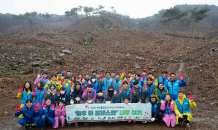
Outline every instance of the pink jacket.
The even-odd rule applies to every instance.
[[[40,78],[36,78],[35,82],[34,80],[34,85],[35,85],[39,84],[37,83],[40,82]],[[41,78],[42,78],[45,83],[47,79],[44,79],[42,75]]]
[[[86,92],[85,94],[84,91],[82,97],[84,99],[89,96],[92,96],[92,92],[90,93],[88,90],[88,96]],[[96,92],[95,90],[93,97],[92,97],[94,102],[95,102],[96,98]]]
[[[164,111],[165,109],[165,104],[161,103],[160,109],[162,110],[160,111]],[[170,111],[174,111],[174,104],[170,104]],[[169,104],[168,102],[167,106],[167,108]]]
[[[66,116],[66,110],[64,106],[63,106],[61,110],[58,110],[58,107],[55,108],[55,117],[59,117],[64,116],[62,117]]]

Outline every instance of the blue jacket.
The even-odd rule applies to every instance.
[[[179,111],[181,114],[186,113],[191,113],[190,110],[189,103],[189,99],[187,98],[185,98],[183,102],[183,104],[182,106],[177,98],[175,101],[175,102]]]
[[[119,91],[119,86],[122,82],[123,81],[119,79],[117,83],[117,80],[115,78],[114,82],[115,88],[114,89],[118,91]]]
[[[146,94],[147,98],[150,98],[150,95],[154,94],[153,91],[154,87],[154,83],[152,83],[149,91],[149,87],[147,87],[147,96]],[[147,83],[146,85],[148,86]]]
[[[92,97],[94,97],[95,92],[94,88],[92,92]],[[86,95],[87,95],[85,99],[84,100],[86,101],[88,96],[88,92],[90,91],[87,91]]]
[[[99,92],[101,88],[100,87],[98,83],[99,82],[94,82],[96,83],[91,83],[93,86],[93,88],[96,92],[97,94]]]
[[[63,71],[62,73],[62,77],[65,77],[65,73]],[[69,80],[71,80],[71,74],[69,77]]]
[[[104,98],[101,102],[100,101],[99,99],[96,99],[96,103],[99,103],[105,104],[106,103]]]
[[[65,89],[67,92],[68,94],[71,90],[71,89],[70,85],[73,83],[69,83],[68,86],[69,87],[67,87],[65,82],[63,82]]]
[[[44,84],[44,88],[47,83],[48,79],[46,79],[45,83],[43,78],[40,78],[40,82],[41,80]]]
[[[173,95],[171,94],[177,95],[179,90],[181,89],[179,88],[187,85],[187,84],[184,78],[180,81],[177,80],[177,79],[174,81],[168,81],[167,86],[167,90],[168,88],[169,94]]]
[[[55,108],[53,111],[51,108],[52,103],[49,108],[51,110],[49,111],[48,112],[48,107],[45,108],[45,110],[43,110],[43,106],[42,105],[39,111],[40,119],[39,124],[41,127],[41,119],[42,115],[44,115],[51,121],[54,126],[55,124],[55,118],[54,120],[55,114]]]
[[[128,88],[126,94],[123,88],[122,91],[122,100],[124,101],[126,96],[129,96],[131,90],[132,89]]]
[[[18,122],[19,123],[27,123],[32,124],[34,120],[39,120],[39,116],[38,118],[39,112],[37,112],[34,110],[35,106],[36,105],[32,105],[32,106],[29,110],[28,107],[25,105],[21,110],[20,112],[16,111],[15,114],[15,116],[20,116],[18,115],[23,114],[24,118],[19,119]]]
[[[115,89],[113,92],[111,97],[108,89],[107,92],[108,90],[108,97],[110,97],[112,102],[115,103],[117,103],[117,99],[115,99],[114,94]]]
[[[55,99],[55,101],[58,101],[62,99],[62,101],[64,97],[64,104],[68,105],[66,104],[70,103],[67,101],[70,101],[70,94],[66,93],[66,90],[64,94],[60,94],[58,97],[56,92]]]
[[[138,89],[139,89],[139,96],[142,97],[142,87],[140,85]],[[133,100],[136,100],[137,97],[133,96],[133,98],[132,96]],[[134,86],[132,89],[135,90]]]
[[[163,81],[163,76],[162,76],[158,78],[158,83],[163,83],[165,87],[166,85],[167,87],[167,84],[169,80],[167,79],[167,75]]]
[[[24,104],[27,102],[25,101],[29,99],[33,100],[32,96],[32,92],[31,92],[27,95],[28,94],[24,91],[23,90],[22,95],[21,103]]]
[[[83,88],[79,87],[81,88],[77,91],[76,87],[74,87],[74,91],[73,92],[71,96],[70,94],[70,100],[73,96],[74,99],[77,93],[78,94],[82,97],[83,92]]]
[[[162,95],[159,88],[157,88],[157,90],[159,97],[159,101],[164,100],[165,100],[165,97],[167,89],[165,86],[164,89]]]
[[[176,113],[174,111],[170,111],[170,106],[169,105],[167,106],[165,105],[164,115],[165,114],[169,114]],[[164,104],[166,104],[166,101],[164,101]]]
[[[153,118],[157,118],[158,113],[160,112],[160,108],[161,104],[157,101],[154,103],[152,103],[149,101],[150,105],[151,104],[152,116]]]
[[[138,82],[139,86],[142,86],[142,82],[144,81],[138,80],[139,81],[135,80],[135,79],[131,81],[131,86],[130,84],[131,88],[134,88],[133,83],[136,81]]]
[[[43,102],[44,94],[46,89],[44,88],[40,91],[40,95],[38,89],[39,88],[35,88],[36,92],[35,103],[42,103]]]
[[[112,77],[111,79],[110,77],[107,85],[107,79],[105,77],[103,80],[103,85],[102,90],[105,90],[109,88],[110,85],[111,87],[113,80]]]

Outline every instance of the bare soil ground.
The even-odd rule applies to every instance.
[[[217,129],[218,115],[217,113],[218,109],[218,63],[218,42],[214,41],[209,41],[197,39],[174,37],[156,33],[137,30],[132,30],[116,22],[109,19],[103,19],[104,26],[99,25],[100,18],[90,17],[83,20],[72,26],[62,27],[54,33],[52,32],[42,32],[27,36],[23,35],[8,35],[0,36],[0,105],[0,125],[1,129],[21,129],[17,122],[18,118],[13,116],[16,110],[16,106],[20,104],[20,99],[16,98],[18,91],[26,81],[34,82],[37,73],[44,71],[48,71],[50,75],[59,71],[63,71],[65,67],[72,72],[75,77],[78,73],[89,74],[91,69],[96,69],[102,74],[107,71],[114,71],[121,73],[125,70],[140,73],[143,68],[147,67],[148,71],[154,73],[155,78],[159,78],[161,70],[167,70],[169,73],[174,72],[178,75],[182,73],[189,85],[181,89],[186,91],[186,96],[193,95],[194,99],[197,104],[197,108],[191,110],[193,114],[193,120],[191,124],[191,129]],[[80,127],[75,129],[138,129],[169,129],[164,125],[160,126],[155,123],[142,124],[140,123],[132,124],[134,123],[121,122],[123,123],[93,123],[88,127],[84,127],[82,123]],[[34,61],[47,62],[38,66],[32,66]],[[60,55],[64,49],[71,51],[71,54]],[[60,129],[70,129],[75,126],[67,126]],[[185,127],[178,127],[177,125],[176,129],[185,129]],[[37,30],[43,29],[38,26]],[[214,52],[211,48],[215,48]]]

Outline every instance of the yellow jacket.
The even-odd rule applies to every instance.
[[[22,93],[18,93],[17,96],[17,98],[22,98],[23,94],[22,96]],[[27,93],[25,90],[24,88],[24,90],[27,94],[28,96],[31,92],[29,89]],[[22,104],[21,102],[20,108],[24,107],[25,105],[26,104]],[[21,114],[20,113],[19,118],[23,118],[23,114]],[[34,101],[34,98],[33,99]]]
[[[59,91],[61,87],[65,87],[61,85],[64,83],[60,82],[57,86],[56,84],[56,90]],[[69,79],[68,83],[64,82],[66,84],[66,88],[68,88],[68,84],[72,83],[71,82]],[[72,87],[74,87],[74,84],[72,84]]]
[[[22,98],[22,93],[18,93],[17,98]],[[31,91],[29,89],[27,93],[25,90],[24,88],[24,90],[27,94],[27,96],[30,92],[31,94]]]
[[[121,74],[120,79],[123,80],[124,76],[124,74]],[[129,83],[132,79],[133,75],[131,75],[130,78]]]
[[[191,122],[192,118],[192,114],[190,113],[185,113],[181,114],[178,109],[176,104],[174,101],[174,109],[176,116],[176,121],[177,119],[176,124],[179,124],[178,117],[179,119],[179,114],[183,115],[187,115],[187,117],[188,115],[187,120]],[[197,106],[195,102],[193,101],[189,101],[189,106],[192,108],[196,108]],[[178,100],[182,106],[184,99],[185,97],[186,99],[185,93],[182,99],[181,98],[180,100],[178,96]]]
[[[64,77],[59,78],[62,80],[60,81],[64,80]],[[57,81],[59,79],[58,75],[57,77]]]
[[[159,88],[156,88],[155,91],[155,95],[158,101],[161,103],[157,89]],[[167,88],[165,95],[170,93],[168,91],[168,90]],[[163,92],[164,91],[160,92],[162,95]]]
[[[50,80],[52,84],[54,84],[58,81],[56,80],[57,81]],[[50,87],[49,84],[46,84],[45,87],[47,89]]]

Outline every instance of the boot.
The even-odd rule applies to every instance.
[[[183,126],[183,122],[179,122],[179,125],[182,126]]]
[[[33,123],[31,128],[33,129],[31,130],[35,130],[35,126],[36,127]]]
[[[186,127],[189,128],[190,126],[190,124],[188,123],[186,123]]]

